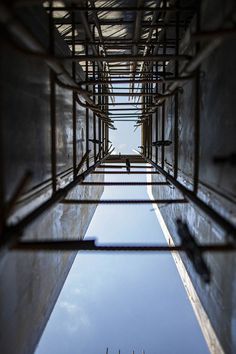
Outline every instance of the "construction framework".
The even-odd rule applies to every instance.
[[[30,177],[28,171],[7,203],[1,187],[1,250],[82,250],[105,251],[185,251],[197,271],[206,282],[210,282],[210,272],[202,256],[202,252],[227,252],[236,250],[236,228],[235,224],[206,203],[198,196],[199,174],[199,108],[201,64],[227,37],[236,35],[236,27],[216,29],[210,32],[202,32],[200,26],[201,1],[158,1],[140,0],[135,2],[119,1],[63,1],[18,0],[20,1],[0,1],[0,12],[1,35],[17,50],[24,54],[44,61],[50,67],[50,104],[52,196],[15,224],[8,223],[8,218],[22,193]],[[49,238],[43,241],[24,241],[24,229],[57,203],[77,204],[126,203],[154,203],[158,204],[183,203],[190,203],[225,231],[225,243],[199,245],[191,234],[184,219],[176,221],[181,242],[178,246],[152,245],[143,246],[139,245],[122,246],[98,245],[93,241],[54,241]],[[150,173],[161,176],[159,182],[152,182],[162,188],[171,185],[181,194],[181,198],[153,200],[79,200],[65,199],[69,191],[78,185],[94,185],[129,186],[135,183],[86,182],[85,178],[92,173],[138,173],[136,163],[150,169]],[[73,165],[68,173],[73,172],[73,179],[61,189],[57,182],[57,160],[56,131],[57,125],[55,92],[57,86],[73,92]],[[193,185],[189,189],[178,180],[179,137],[178,133],[179,111],[178,107],[183,88],[182,84],[191,79],[195,86],[194,139]],[[115,129],[115,121],[134,121],[135,128],[141,127],[142,139],[139,154],[127,156],[111,155],[113,151],[109,138],[109,129]],[[32,7],[36,12],[38,7],[44,10],[48,18],[49,47],[44,47],[26,27],[21,15]],[[76,113],[77,104],[86,109],[86,124],[89,125],[89,115],[93,113],[93,136],[89,136],[89,129],[86,129],[86,152],[78,163]],[[166,116],[165,103],[171,96],[174,100],[174,141],[166,140]],[[188,34],[191,38],[191,47],[184,52],[180,49],[180,42],[193,17],[195,22],[194,31]],[[60,55],[56,49],[55,42],[56,30],[60,33],[70,50],[70,55]],[[165,167],[165,147],[173,145],[173,155],[174,163],[172,172],[168,172]],[[129,104],[116,101],[116,97],[129,96]],[[89,142],[93,143],[93,150],[89,150]],[[106,171],[113,168],[126,170]]]

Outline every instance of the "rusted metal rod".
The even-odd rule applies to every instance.
[[[76,176],[80,170],[89,156],[89,155],[91,151],[92,150],[87,150],[89,151],[85,153],[80,162],[76,168]]]
[[[80,184],[82,185],[95,186],[103,185],[104,186],[145,186],[154,185],[165,186],[169,185],[169,182],[84,182]]]
[[[136,112],[137,111],[142,111],[142,108],[138,108],[132,107],[134,108],[115,108],[117,109],[110,108],[108,113],[110,113],[110,111],[119,111],[117,112],[122,111],[132,111]],[[112,112],[111,115],[113,114]]]
[[[88,12],[86,11],[101,12],[107,12],[128,11],[133,11],[137,12],[142,11],[154,11],[158,10],[164,12],[190,12],[194,10],[194,8],[192,7],[178,7],[178,8],[173,6],[171,7],[163,7],[139,6],[141,7],[133,6],[100,6],[95,7],[89,6],[65,6],[61,7],[57,6],[53,6],[52,10],[57,12],[72,11],[83,11]],[[17,2],[16,5],[22,3],[27,3],[27,1],[26,0],[22,0],[22,1]],[[41,3],[44,1],[42,0],[33,0],[36,3]],[[49,8],[45,7],[46,10],[49,10]],[[29,2],[32,4],[32,0]]]
[[[107,83],[114,84],[123,84],[128,83],[139,84],[152,83],[150,84],[157,83],[170,82],[181,81],[185,81],[189,80],[192,76],[187,76],[186,74],[186,76],[174,78],[158,79],[139,79],[141,80],[135,79],[135,80],[131,78],[128,80],[129,79],[113,80],[91,80],[79,82],[78,84],[83,85],[87,84],[90,85],[109,84]]]
[[[109,55],[104,57],[100,56],[90,55],[75,55],[60,57],[57,56],[56,59],[60,61],[79,61],[77,62],[89,61],[94,62],[92,61],[101,62],[117,62],[130,61],[134,62],[143,61],[153,62],[160,61],[165,61],[176,60],[187,61],[191,59],[191,56],[187,55],[177,55],[166,54],[166,55],[146,56],[142,56],[120,55]]]
[[[121,244],[113,245],[96,245],[95,240],[81,240],[77,241],[73,240],[64,240],[60,241],[50,240],[46,240],[42,241],[22,241],[12,246],[11,249],[15,251],[35,251],[39,250],[48,251],[55,251],[59,250],[68,251],[82,251],[115,252],[175,252],[186,251],[186,247],[182,245],[171,246],[165,245],[148,245],[144,244],[120,245]],[[200,252],[233,252],[236,250],[236,246],[231,244],[204,244],[199,246]]]
[[[115,25],[120,25],[121,20],[122,21],[122,25],[127,24],[134,24],[134,20],[122,19],[116,18],[114,19],[99,19],[99,22],[100,26]],[[170,27],[174,27],[175,26],[175,22],[171,21],[173,22],[168,23],[168,25],[165,24],[164,21],[159,21],[153,25],[151,25],[149,21],[142,21],[140,25],[143,27],[146,27],[157,26],[161,28],[163,28],[166,26]],[[71,17],[63,17],[58,18],[55,18],[54,21],[55,24],[71,24]],[[88,20],[89,25],[94,24],[94,21],[92,20]],[[84,40],[81,39],[77,41],[79,41],[79,44],[84,43]],[[75,24],[81,24],[81,21],[75,21]],[[182,22],[182,25],[184,25],[184,22]]]
[[[95,171],[91,173],[94,174],[146,174],[144,175],[149,174],[159,174],[159,172],[157,171],[149,171],[145,172],[141,171],[130,171],[129,173],[126,171]]]
[[[126,168],[126,166],[124,165],[114,165],[104,164],[97,167],[100,168],[115,168],[119,169],[122,168]],[[147,166],[143,165],[145,166],[136,165],[132,165],[129,167],[134,168],[149,169],[153,169],[153,166]]]
[[[65,199],[61,201],[61,203],[66,204],[79,204],[77,205],[84,204],[173,204],[186,203],[188,202],[184,199],[158,199],[154,200],[146,199],[136,199],[118,200],[120,199],[115,200],[111,199],[107,200],[101,200],[89,199],[85,200]]]
[[[113,92],[112,94],[110,93],[103,93],[103,96],[122,96],[126,97],[127,96],[138,97],[138,96],[142,97],[146,96],[147,97],[156,97],[157,99],[168,98],[176,92],[177,91],[170,93],[166,94],[165,96],[161,94],[159,94],[155,92],[130,92],[126,91],[128,92]],[[95,95],[93,96],[98,96],[101,94],[97,92],[94,93],[89,93],[90,96]]]

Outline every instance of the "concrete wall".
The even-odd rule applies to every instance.
[[[39,59],[24,55],[2,40],[1,44],[0,71],[1,151],[1,174],[6,200],[10,198],[26,171],[31,171],[32,178],[9,218],[9,222],[15,222],[45,200],[50,197],[52,192],[50,144],[50,109],[49,68]],[[0,281],[1,285],[0,296],[0,354],[28,354],[33,352],[49,317],[75,257],[75,252],[55,252],[51,253],[41,252],[29,253],[11,251],[0,259]],[[45,238],[56,239],[83,239],[97,205],[85,206],[78,206],[59,204],[47,212],[24,232],[24,239],[41,240]],[[72,180],[72,125],[72,93],[56,86],[56,134],[58,186],[62,187]],[[21,14],[31,30],[47,45],[47,18],[43,12],[37,11],[37,18],[34,12],[30,11]],[[78,164],[86,150],[85,144],[86,124],[84,109],[77,106],[77,136]],[[95,198],[99,199],[103,191],[103,187],[86,187],[78,186],[67,196],[76,199]],[[56,43],[57,51],[63,54],[68,54],[69,50],[63,42],[58,33],[56,33]],[[89,118],[89,135],[93,136],[92,114]],[[95,180],[92,175],[88,180]]]
[[[218,165],[213,162],[214,156],[226,156],[236,152],[236,142],[235,135],[236,123],[235,119],[236,111],[235,99],[236,89],[236,39],[232,37],[224,41],[204,62],[201,66],[200,83],[200,136],[199,197],[232,222],[236,222],[235,195],[235,165],[227,163]],[[236,274],[235,270],[236,262],[235,254],[206,254],[205,259],[212,272],[212,279],[210,284],[206,285],[196,273],[185,254],[181,254],[180,259],[200,301],[196,310],[201,318],[201,311],[207,314],[210,321],[210,327],[206,328],[206,334],[211,351],[215,353],[221,352],[221,345],[225,353],[236,353],[236,347]],[[178,180],[192,190],[194,161],[194,137],[195,83],[193,79],[183,84],[183,92],[180,96],[178,126],[179,124]],[[169,242],[179,243],[179,238],[176,231],[176,219],[180,218],[187,223],[192,233],[200,243],[225,241],[227,237],[221,229],[194,207],[189,204],[160,206],[160,210],[171,236]],[[213,1],[209,0],[203,2],[201,14],[201,30],[206,31],[224,27],[232,27],[235,17],[235,1]],[[166,100],[165,138],[174,142],[174,98]],[[165,187],[153,187],[152,191],[155,198],[177,198],[181,196],[178,191],[167,186]],[[174,144],[165,148],[165,170],[173,175],[174,157]],[[186,40],[187,36],[182,43],[182,50],[187,49],[190,54],[194,54],[191,44]],[[158,153],[158,161],[161,162],[161,147]],[[153,131],[153,141],[156,141],[155,130],[154,126]],[[158,181],[162,178],[153,176],[153,181]],[[161,107],[159,113],[159,120],[161,129]],[[155,162],[155,147],[152,158]],[[194,20],[191,27],[194,32]],[[202,316],[202,325],[206,325]],[[161,133],[157,138],[161,141]]]

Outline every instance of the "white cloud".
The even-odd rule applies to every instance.
[[[78,309],[78,306],[72,303],[70,303],[66,301],[61,301],[59,304],[59,305],[63,310],[64,308],[66,312],[71,315],[72,314],[73,314],[78,311],[79,307]]]
[[[86,330],[91,327],[91,322],[87,313],[85,309],[73,303],[71,303],[67,301],[61,301],[59,304],[60,308],[64,310],[68,316],[70,318],[64,321],[65,329],[70,333],[74,333],[79,330],[86,329]]]

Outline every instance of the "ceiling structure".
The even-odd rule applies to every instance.
[[[110,128],[114,128],[113,119],[134,119],[136,127],[143,124],[157,108],[161,100],[175,93],[176,87],[172,90],[167,87],[171,83],[178,82],[186,79],[177,74],[179,63],[185,63],[190,59],[188,55],[179,54],[179,42],[184,32],[196,11],[196,1],[178,1],[90,1],[65,2],[54,1],[51,7],[49,1],[43,4],[52,15],[54,23],[73,53],[73,57],[67,59],[77,61],[83,68],[86,74],[85,79],[77,82],[84,88],[93,92],[93,96],[110,97],[105,108]],[[119,103],[119,97],[129,97],[130,104]],[[170,61],[174,63],[175,69],[171,72],[167,70]],[[112,103],[116,103],[116,107],[112,108]]]

